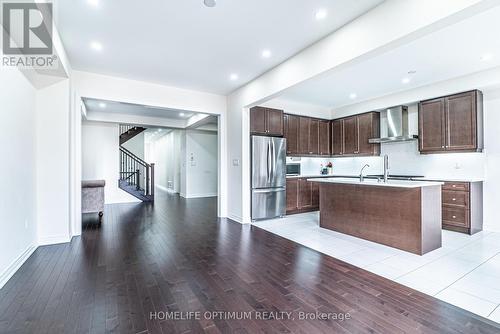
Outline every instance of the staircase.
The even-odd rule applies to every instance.
[[[154,201],[154,164],[149,164],[122,146],[126,142],[147,129],[145,128],[126,125],[120,125],[120,169],[119,188],[144,202],[150,202]]]

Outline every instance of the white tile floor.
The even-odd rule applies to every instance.
[[[443,247],[439,249],[421,256],[325,229],[319,227],[319,212],[288,216],[284,218],[256,222],[254,225],[323,253],[339,259],[422,292],[500,323],[500,233],[481,232],[472,236],[443,230]]]

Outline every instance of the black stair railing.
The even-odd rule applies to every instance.
[[[119,129],[120,127],[120,135],[124,134],[129,131],[129,130],[134,128],[135,126],[130,125],[126,125],[120,124]]]
[[[147,196],[154,196],[154,163],[149,164],[132,153],[123,147],[120,147],[120,181],[124,181],[128,183],[128,185],[135,186],[136,190],[143,192]]]

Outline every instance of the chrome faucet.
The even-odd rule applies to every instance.
[[[384,183],[387,183],[388,179],[388,172],[389,168],[388,155],[384,155],[384,174],[383,179],[384,177]]]
[[[361,183],[362,182],[364,181],[363,171],[366,167],[370,167],[369,164],[365,164],[362,168],[360,172],[360,173],[359,177]]]

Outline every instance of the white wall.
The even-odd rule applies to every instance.
[[[230,218],[245,223],[250,223],[250,166],[249,117],[247,108],[277,97],[281,92],[303,81],[378,54],[418,38],[426,34],[451,24],[495,5],[491,2],[475,0],[466,0],[458,1],[452,0],[432,1],[410,0],[403,1],[391,0],[385,2],[313,45],[231,94],[228,99],[227,123],[228,185],[228,214]],[[403,20],[400,13],[405,13]]]
[[[155,163],[155,185],[163,190],[175,193],[179,193],[181,180],[180,178],[181,170],[181,134],[184,130],[173,130],[163,136],[152,142],[147,144],[148,150],[146,157],[148,162]]]
[[[84,122],[82,126],[82,180],[99,180],[103,179],[106,181],[105,192],[105,204],[132,202],[141,202],[118,187],[119,171],[119,124],[92,122]]]
[[[0,166],[0,173],[3,177],[0,206],[0,289],[36,247],[36,183],[35,174],[37,162],[36,157],[35,135],[36,129],[36,94],[35,90],[25,77],[17,70],[0,67],[0,112],[2,119],[0,123],[0,155],[2,159]]]
[[[123,147],[138,157],[143,160],[145,160],[145,138],[144,131],[130,139],[122,145]],[[147,161],[148,163],[151,161]]]
[[[217,186],[218,180],[217,176],[218,164],[218,143],[217,132],[190,130],[186,130],[186,146],[183,167],[185,171],[186,186],[184,191],[181,195],[187,198],[208,197],[217,196]]]
[[[40,245],[66,242],[70,240],[70,173],[70,119],[71,101],[69,80],[65,80],[45,88],[39,89],[36,94],[36,128],[37,172],[36,176],[37,182],[37,212],[38,240]]]

